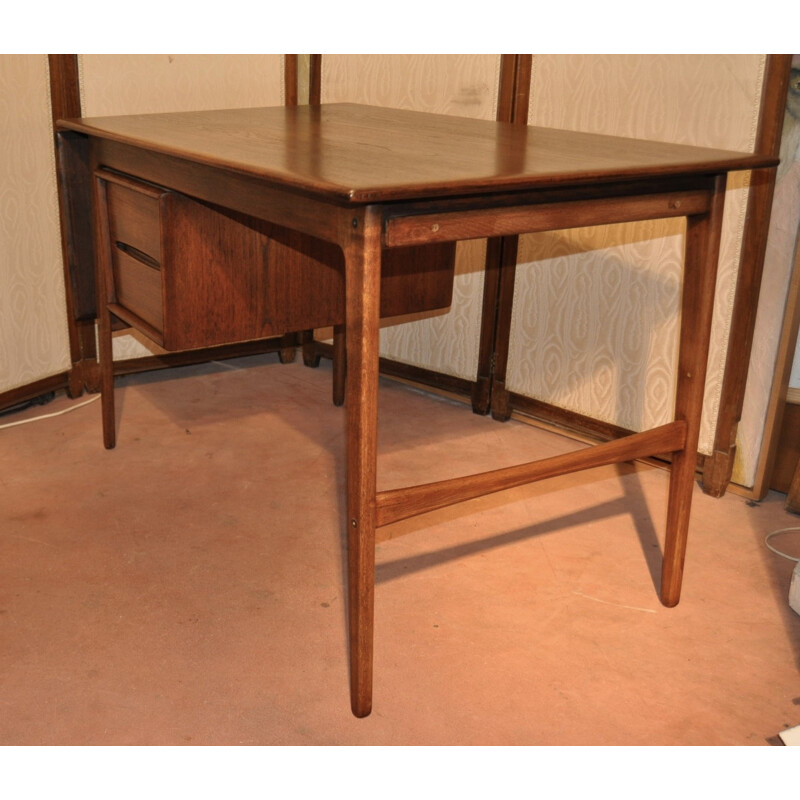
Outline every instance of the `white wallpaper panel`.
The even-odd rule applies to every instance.
[[[86,55],[79,56],[83,112],[85,116],[97,116],[175,111],[283,105],[283,55]],[[114,357],[118,359],[131,358],[161,352],[156,346],[129,335],[114,338]]]
[[[628,428],[644,429],[669,420],[674,400],[674,371],[683,239],[674,222],[614,226],[522,238],[507,385],[513,391]],[[764,65],[764,56],[534,56],[529,124],[748,151],[753,150]],[[719,402],[747,197],[748,174],[735,174],[729,181],[700,447],[705,454],[711,452]]]
[[[483,297],[483,286],[486,240],[472,240],[457,243],[452,305],[449,311],[422,315],[412,321],[399,320],[384,320],[380,333],[380,355],[389,358],[396,358],[407,364],[441,372],[471,381],[475,380],[478,360],[479,336]]]
[[[322,61],[322,102],[353,102],[483,119],[495,119],[500,65],[500,57],[496,55],[446,55],[416,54],[412,55],[324,55]]]
[[[668,228],[655,222],[558,232],[524,237],[521,245],[514,300],[514,322],[511,333],[508,389],[583,414],[590,408],[592,417],[627,428],[644,430],[670,420],[675,390],[675,354],[673,346],[677,329],[676,305],[680,295],[684,222],[673,219]],[[657,272],[648,267],[653,258],[661,265]]]
[[[500,65],[500,55],[323,55],[322,102],[354,102],[484,119],[495,119]],[[484,273],[485,241],[458,243],[457,250],[453,302],[449,313],[433,315],[383,327],[381,331],[380,350],[382,356],[469,380],[476,378]]]
[[[80,55],[79,63],[82,92],[82,107],[85,116],[92,116],[281,105],[283,101],[282,55]]]
[[[757,125],[764,55],[534,55],[529,123],[537,125],[739,150],[752,150]]]
[[[0,393],[68,370],[70,363],[60,238],[47,57],[43,55],[0,55],[0,237]]]

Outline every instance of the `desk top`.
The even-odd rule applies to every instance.
[[[714,174],[776,165],[777,160],[752,154],[386,108],[348,104],[167,113],[61,120],[57,127],[256,177],[273,185],[346,203],[359,204],[440,197],[461,197],[527,189],[576,187],[600,183],[653,179],[681,175]]]

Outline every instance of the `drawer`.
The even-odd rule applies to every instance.
[[[145,263],[118,249],[113,258],[113,277],[117,303],[135,314],[158,331],[163,333],[164,321],[162,282],[161,270]]]
[[[128,182],[124,185],[108,180],[106,184],[106,193],[110,235],[112,246],[128,249],[143,255],[157,263],[161,262],[161,234],[159,202],[164,191],[145,184],[138,185]]]
[[[169,194],[166,190],[113,173],[100,171],[97,176],[101,181],[105,203],[104,215],[107,221],[106,229],[105,266],[108,299],[111,310],[127,322],[162,344],[165,318],[161,236],[162,199]]]
[[[244,215],[209,205],[176,192],[106,169],[97,171],[103,203],[105,246],[102,251],[108,310],[168,350],[185,350],[270,337],[307,329],[322,328],[344,322],[344,259],[339,247]],[[382,267],[381,316],[394,316],[448,307],[452,298],[455,244],[447,243],[384,250]]]

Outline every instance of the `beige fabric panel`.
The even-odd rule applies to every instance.
[[[0,60],[0,266],[0,393],[68,370],[70,361],[60,236],[47,56],[43,55],[3,55]]]
[[[664,221],[522,236],[506,386],[512,391],[627,428],[644,429],[669,421],[674,407],[676,342],[683,246],[683,222]],[[748,151],[754,148],[765,56],[574,56],[538,55],[534,57],[529,124]],[[749,174],[737,173],[729,181],[700,447],[705,454],[711,452],[718,409],[743,231]]]
[[[500,65],[500,55],[323,55],[322,102],[353,102],[491,120],[495,118]],[[380,351],[382,356],[469,380],[476,378],[484,277],[485,241],[458,243],[453,301],[449,312],[429,315],[399,324],[394,319],[381,330]]]
[[[84,116],[98,116],[192,110],[283,105],[283,55],[116,55],[80,55],[79,61]],[[120,360],[164,352],[153,343],[128,333],[114,337],[114,357]]]
[[[97,116],[281,105],[283,101],[283,57],[279,55],[86,55],[79,56],[83,112],[85,116]]]
[[[322,102],[352,102],[491,120],[495,118],[500,65],[500,55],[442,55],[417,54],[413,55],[323,55]]]

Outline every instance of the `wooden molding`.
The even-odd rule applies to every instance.
[[[63,372],[56,375],[41,379],[17,388],[0,392],[0,411],[8,409],[46,394],[68,388],[69,382],[69,373]]]

